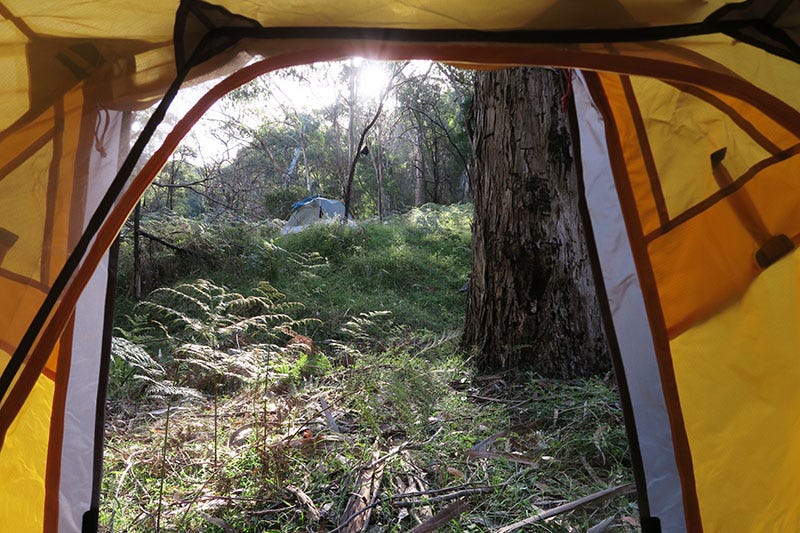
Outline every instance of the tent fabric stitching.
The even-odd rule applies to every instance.
[[[648,243],[671,231],[712,207],[725,198],[734,193],[753,179],[757,177],[759,173],[773,165],[800,154],[800,142],[790,148],[777,153],[754,164],[750,168],[724,188],[722,188],[707,198],[668,221],[666,225],[646,235],[644,240]]]
[[[651,146],[647,135],[645,129],[644,121],[629,76],[620,76],[622,87],[626,98],[636,132],[641,154],[649,180],[651,192],[656,208],[659,220],[662,226],[669,221],[669,216],[659,174],[655,162]]]
[[[770,154],[774,155],[781,151],[781,148],[768,138],[740,113],[736,111],[733,107],[716,96],[705,90],[699,87],[691,85],[671,82],[666,82],[683,92],[705,101],[709,104],[728,116],[732,122],[744,131],[756,142]]]
[[[62,370],[56,375],[54,399],[50,419],[56,421],[49,427],[49,441],[46,465],[45,484],[46,489],[45,493],[44,514],[45,519],[44,532],[56,532],[58,528],[59,504],[59,494],[61,471],[62,448],[64,433],[64,416],[66,404],[67,385],[69,380],[69,372],[62,369],[69,368],[72,355],[72,327],[68,326],[67,333],[62,339],[59,346],[58,367]],[[74,324],[74,318],[70,321]]]
[[[603,323],[611,354],[615,377],[618,383],[620,397],[634,476],[636,482],[637,498],[641,518],[646,519],[651,516],[646,479],[635,417],[626,373],[616,332],[613,323],[612,313],[604,281],[596,242],[594,236],[586,195],[582,158],[580,156],[580,132],[574,93],[568,99],[567,112],[578,181],[578,205],[586,237],[589,259],[597,293],[597,299],[603,318]]]
[[[631,188],[627,176],[627,169],[622,162],[622,149],[614,115],[610,108],[602,82],[596,73],[587,72],[585,75],[589,89],[605,121],[607,146],[612,155],[611,160],[613,177],[617,187],[636,266],[640,281],[653,338],[659,372],[673,438],[673,445],[677,467],[680,474],[680,479],[686,524],[688,529],[699,532],[703,529],[700,514],[691,455],[669,351],[669,345],[664,318],[659,305],[659,296],[652,269],[643,241],[643,235]]]

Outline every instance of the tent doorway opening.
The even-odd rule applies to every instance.
[[[410,527],[445,511],[450,496],[468,488],[488,494],[497,476],[508,477],[499,497],[466,507],[456,521],[465,524],[484,521],[501,510],[510,494],[524,494],[532,507],[537,499],[531,468],[546,468],[563,503],[597,492],[603,482],[623,494],[602,511],[622,510],[632,529],[638,518],[631,510],[632,475],[621,412],[610,373],[576,382],[542,379],[534,373],[477,374],[469,353],[459,349],[469,282],[472,211],[466,177],[471,149],[466,126],[473,88],[470,72],[422,62],[405,79],[361,143],[354,185],[358,225],[313,226],[300,233],[283,235],[288,205],[311,184],[324,192],[344,189],[333,144],[346,156],[348,136],[351,114],[337,98],[327,109],[303,109],[291,101],[263,116],[261,124],[247,124],[255,108],[265,109],[265,94],[283,96],[275,80],[260,80],[223,100],[174,153],[143,198],[138,223],[132,218],[122,235],[117,329],[111,373],[109,420],[114,429],[105,458],[108,486],[128,498],[103,496],[108,527],[200,527],[210,521],[241,529],[243,523],[308,525],[308,518],[334,526],[352,518],[343,491],[367,490],[357,478],[341,478],[343,469],[364,467],[363,445],[379,456],[399,447],[421,448],[419,452],[404,452],[398,465],[381,465],[384,485],[370,488],[378,499],[403,486],[409,495],[434,490],[446,495],[442,505],[411,505],[412,513],[374,512],[370,522],[383,527],[398,520]],[[279,480],[298,475],[297,468],[326,472],[298,489],[310,499],[303,503]],[[160,494],[147,517],[134,512],[144,495],[134,476],[155,482],[146,492]],[[128,453],[145,449],[167,467],[145,464],[120,471]],[[166,509],[174,494],[160,488],[161,481],[197,496]],[[569,519],[584,528],[598,522],[589,508]],[[528,516],[503,513],[491,520],[499,526]],[[140,299],[136,299],[136,231],[139,235]],[[266,504],[289,498],[291,506],[262,514]],[[367,124],[375,117],[375,101],[372,108],[351,113]],[[282,73],[306,83],[314,70]],[[313,196],[295,203],[316,207]],[[314,67],[319,71],[343,67],[348,64]],[[383,172],[382,193],[378,191],[378,172]]]
[[[9,74],[0,79],[0,288],[0,400],[0,516],[17,518],[32,531],[94,530],[98,524],[106,376],[114,328],[107,312],[115,268],[109,252],[130,213],[137,209],[139,245],[172,249],[190,269],[207,262],[217,224],[199,224],[206,239],[194,248],[148,231],[145,205],[136,205],[194,124],[216,101],[263,74],[321,61],[359,57],[404,62],[422,58],[485,70],[518,65],[549,65],[574,69],[570,78],[579,141],[583,210],[591,223],[601,300],[626,419],[642,529],[649,531],[755,530],[768,523],[793,532],[800,523],[795,445],[798,327],[798,190],[792,179],[800,162],[800,53],[796,3],[783,1],[707,2],[667,10],[662,3],[618,0],[599,10],[575,10],[566,2],[403,4],[361,2],[293,3],[291,12],[279,3],[226,1],[224,7],[199,0],[162,1],[0,5],[6,29],[0,39]],[[162,329],[174,338],[196,329],[201,337],[177,354],[183,366],[205,363],[197,378],[216,371],[221,355],[256,343],[250,336],[295,305],[265,284],[252,293],[205,278],[202,283],[166,288],[150,306],[170,315]],[[386,238],[402,194],[389,188],[394,167],[374,165],[384,144],[360,146],[361,136],[340,125],[340,137],[349,139],[339,178],[345,213],[375,213]],[[331,251],[302,258],[286,247],[287,256],[311,268],[294,280],[314,280],[334,252],[367,253],[356,229],[328,235],[322,227],[294,235]],[[311,378],[297,367],[328,368],[310,331],[281,323],[269,331],[284,338],[259,337],[264,347],[307,346],[284,363],[285,374]],[[270,248],[253,225],[239,224],[219,268],[280,270],[258,247]],[[302,192],[273,200],[286,208],[314,194],[314,175],[306,175],[302,140],[294,137],[286,151],[266,144],[284,179]],[[212,200],[228,206],[237,199],[224,187],[187,207],[179,195],[188,185],[206,194],[207,175],[188,182],[176,174],[176,183],[161,181],[164,204],[188,209],[173,220],[175,229]],[[216,76],[228,76],[204,92],[146,158],[147,145],[183,86]],[[466,188],[429,187],[435,162],[421,154],[410,206],[426,205],[415,193],[455,195]],[[141,373],[134,381],[161,387],[164,399],[188,391],[181,380],[156,380]],[[133,111],[160,101],[134,141],[127,138]],[[368,349],[357,332],[375,323],[377,316],[355,317],[347,327],[360,354]],[[392,281],[391,268],[366,269],[358,260],[360,283]],[[412,264],[413,255],[402,239],[390,239],[394,264]],[[431,356],[430,342],[385,342],[380,354],[410,345]],[[410,382],[394,392],[444,391],[432,381]],[[407,480],[394,493],[428,496],[427,489]],[[131,345],[135,363],[156,373],[169,370],[153,364]],[[213,319],[214,328],[178,309],[178,301]],[[229,379],[258,367],[251,357],[242,357]],[[153,527],[160,529],[169,507],[158,497]],[[344,461],[353,478],[379,478],[374,468],[356,469]],[[462,480],[471,473],[456,466],[437,470]],[[546,135],[553,147],[564,146],[559,127]],[[445,419],[420,408],[433,402],[412,401],[430,422]],[[440,432],[455,441],[465,433],[449,425]],[[428,281],[411,284],[416,297],[427,295]],[[164,265],[165,273],[188,270],[175,261]],[[370,510],[386,505],[406,509],[398,503],[376,500]],[[467,293],[469,301],[480,280],[473,275]],[[374,429],[381,419],[359,411]],[[133,289],[152,294],[143,278]],[[386,171],[384,192],[377,186],[378,174]],[[121,471],[136,473],[129,456]],[[384,361],[372,361],[369,369],[386,369]],[[433,521],[445,509],[430,505]],[[303,504],[311,515],[328,510]],[[385,437],[402,438],[389,424]],[[168,404],[163,427],[176,411]],[[503,192],[509,199],[538,199]],[[432,321],[441,307],[428,305]],[[437,148],[459,145],[455,137]],[[553,162],[565,164],[564,149]],[[483,239],[496,237],[489,225]],[[233,498],[257,498],[237,491]]]

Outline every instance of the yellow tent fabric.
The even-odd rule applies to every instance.
[[[707,1],[663,0],[602,0],[588,4],[563,0],[514,0],[314,1],[221,0],[217,6],[196,0],[86,0],[82,2],[2,0],[0,8],[0,266],[0,531],[72,531],[96,529],[98,456],[102,430],[103,365],[107,363],[108,327],[98,332],[110,279],[107,249],[139,195],[180,138],[213,100],[258,74],[290,65],[357,55],[387,59],[428,58],[472,66],[548,65],[581,69],[580,146],[587,183],[608,188],[614,194],[587,194],[617,346],[617,369],[629,418],[643,526],[652,531],[800,530],[797,399],[798,261],[800,187],[797,182],[800,140],[800,2],[792,0]],[[147,141],[181,84],[231,74],[197,104],[135,179],[130,174]],[[129,148],[125,112],[161,101],[142,137]],[[604,240],[605,224],[615,225],[616,239]],[[664,420],[663,428],[647,425],[647,420]]]

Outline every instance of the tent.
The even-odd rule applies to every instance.
[[[0,11],[0,298],[0,529],[17,531],[94,531],[97,525],[104,386],[108,362],[115,237],[140,195],[192,124],[222,95],[260,74],[298,64],[357,56],[391,60],[425,58],[480,68],[540,64],[573,69],[574,152],[581,162],[585,206],[625,413],[643,528],[647,531],[800,531],[800,281],[800,91],[800,2],[789,0],[706,1],[666,0],[511,0],[315,1],[219,0],[220,6],[196,0],[83,0],[1,0]],[[135,176],[131,172],[182,85],[221,78],[173,128]],[[147,107],[159,102],[140,135],[130,143],[130,111]]]
[[[292,213],[282,229],[280,234],[284,235],[301,231],[314,224],[335,222],[337,220],[343,220],[345,215],[345,207],[343,203],[337,200],[332,200],[315,195],[299,201],[292,205]]]

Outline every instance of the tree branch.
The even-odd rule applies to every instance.
[[[173,250],[197,256],[198,255],[194,252],[171,243],[157,236],[143,230],[139,229],[136,230],[138,234],[162,245]]]
[[[575,509],[589,503],[600,501],[620,495],[630,493],[635,491],[635,483],[629,483],[627,484],[609,488],[598,492],[548,510],[496,530],[495,533],[507,533],[518,529],[524,526],[532,524]]]
[[[394,84],[394,80],[401,74],[403,70],[408,64],[407,60],[397,68],[387,84],[386,88],[381,94],[378,107],[372,119],[362,131],[355,152],[353,159],[350,165],[348,177],[344,193],[345,219],[350,215],[351,207],[352,185],[353,180],[357,163],[361,154],[366,136],[377,121],[382,112],[389,93],[402,83]]]
[[[213,179],[209,177],[203,179],[197,180],[193,182],[188,183],[176,184],[166,184],[153,181],[152,185],[163,188],[181,188],[183,187],[190,188],[195,185],[203,184]]]

